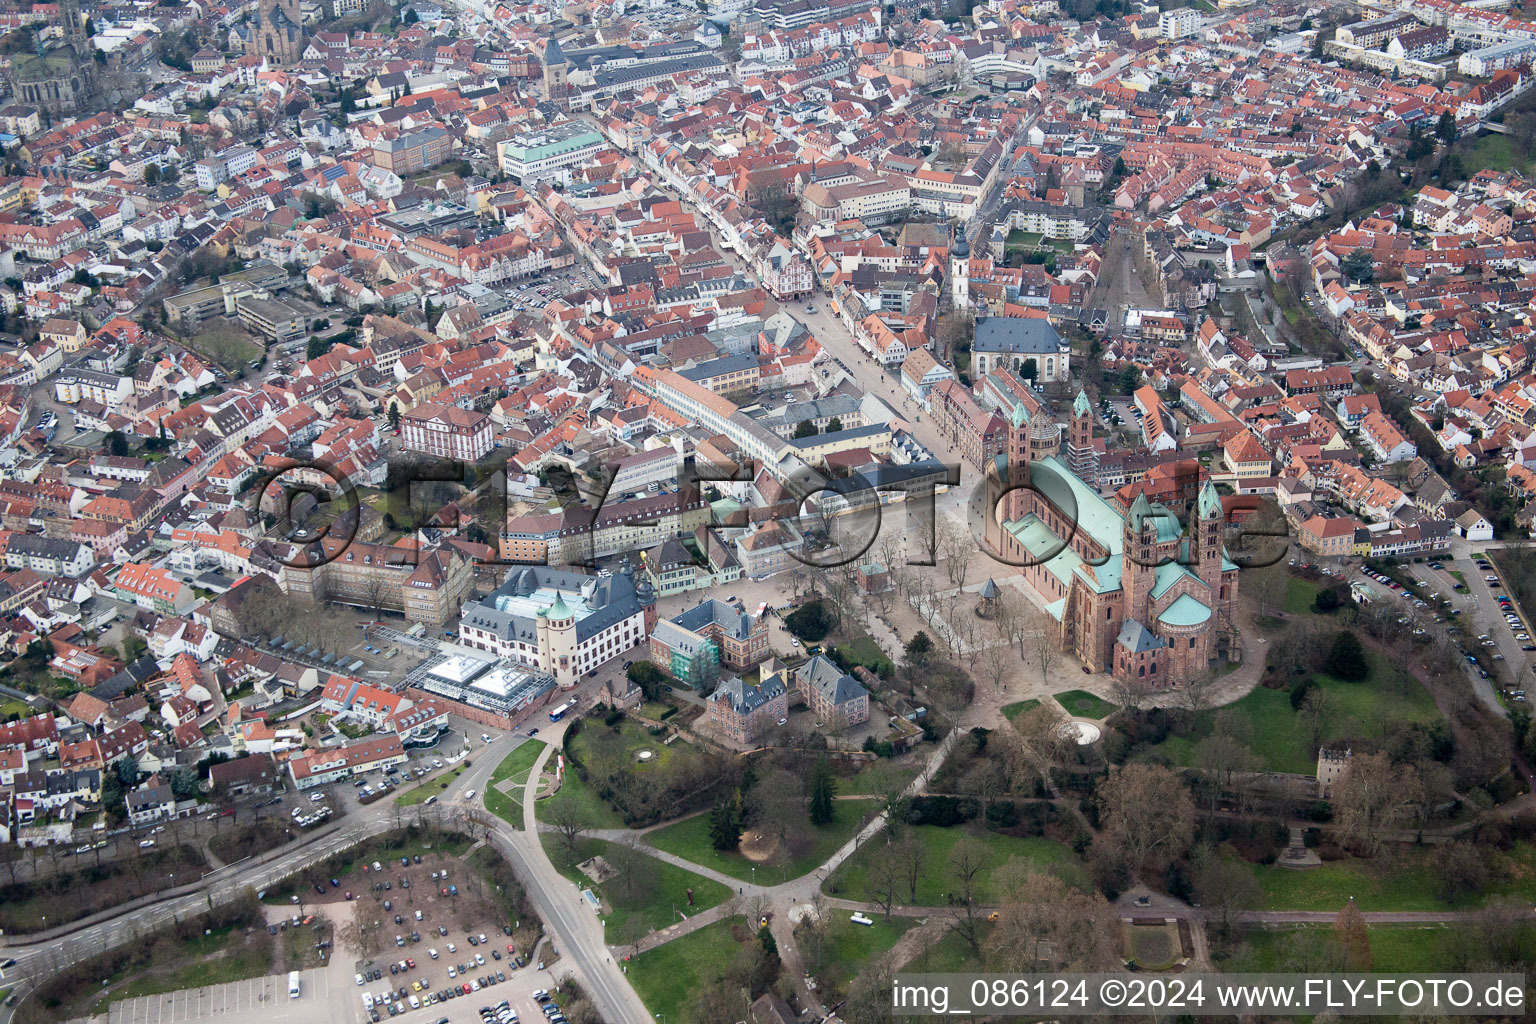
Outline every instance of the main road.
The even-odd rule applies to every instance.
[[[446,825],[465,828],[471,820],[482,824],[490,841],[507,857],[522,880],[550,938],[604,1019],[616,1022],[648,1021],[650,1017],[602,942],[601,925],[583,903],[578,891],[557,873],[539,845],[532,813],[538,773],[532,773],[525,801],[527,832],[519,832],[462,796],[472,789],[481,793],[499,762],[524,739],[516,733],[500,737],[477,752],[480,760],[456,779],[436,806],[399,807],[393,799],[370,805],[328,830],[310,835],[297,846],[264,859],[227,865],[165,899],[81,928],[8,945],[3,953],[15,963],[3,971],[6,984],[17,992],[71,966],[136,941],[166,926],[237,899],[242,892],[267,890],[333,855],[392,828],[405,825]],[[10,1019],[11,1007],[0,1008],[0,1024]],[[557,746],[564,728],[548,737]],[[540,766],[554,747],[546,747]]]

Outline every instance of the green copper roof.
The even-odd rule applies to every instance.
[[[1010,419],[1011,425],[1016,429],[1020,427],[1025,423],[1029,421],[1028,413],[1022,402],[1015,402],[1013,408]]]
[[[1045,611],[1057,621],[1061,620],[1064,613],[1066,598],[1062,598],[1046,606]]]
[[[1192,579],[1202,587],[1206,585],[1187,567],[1174,562],[1169,562],[1154,568],[1154,585],[1151,595],[1154,600],[1159,598],[1165,594],[1179,581],[1186,578]]]
[[[1073,403],[1073,410],[1076,415],[1085,415],[1091,413],[1091,406],[1085,392],[1081,390]]]
[[[1043,561],[1043,566],[1065,586],[1069,585],[1071,576],[1083,559],[1042,521],[1032,514],[1020,519],[1006,523],[1005,527],[1032,556]]]
[[[1172,603],[1158,618],[1159,622],[1170,626],[1181,627],[1197,626],[1207,621],[1211,615],[1211,609],[1186,593]]]
[[[1212,518],[1224,515],[1220,497],[1212,483],[1207,479],[1199,493],[1197,505],[1199,518],[1203,519]]]
[[[562,596],[557,592],[554,603],[547,609],[545,613],[547,617],[553,620],[561,620],[569,618],[573,615],[570,610],[563,600]]]

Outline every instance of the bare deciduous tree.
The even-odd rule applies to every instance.
[[[1415,809],[1422,800],[1422,787],[1417,771],[1409,765],[1394,764],[1384,753],[1356,754],[1334,787],[1332,800],[1340,833],[1350,843],[1370,853],[1380,849],[1383,833],[1413,819]]]
[[[1188,848],[1194,834],[1195,808],[1189,793],[1178,776],[1165,767],[1147,764],[1134,764],[1112,770],[1099,787],[1098,794],[1103,809],[1100,841],[1109,841],[1122,850],[1133,867],[1146,871],[1155,871],[1181,856]]]
[[[1016,859],[1003,866],[995,876],[1003,898],[997,924],[986,944],[987,964],[995,970],[1030,972],[1045,970],[1089,971],[1106,970],[1115,964],[1119,945],[1119,920],[1101,895],[1071,888],[1059,878]]]

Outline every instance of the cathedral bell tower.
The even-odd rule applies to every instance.
[[[1196,520],[1193,539],[1194,556],[1198,561],[1198,575],[1210,589],[1213,605],[1218,607],[1226,596],[1222,590],[1223,536],[1225,515],[1220,496],[1208,478],[1201,486],[1196,504]]]

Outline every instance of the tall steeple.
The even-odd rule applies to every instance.
[[[1223,535],[1225,520],[1225,512],[1219,495],[1208,476],[1200,488],[1196,504],[1196,518],[1191,542],[1193,559],[1198,561],[1198,574],[1210,589],[1214,603],[1218,604],[1222,598]]]
[[[568,87],[567,74],[569,65],[557,38],[550,36],[544,52],[543,78],[547,97],[550,102],[563,107],[568,103]]]
[[[1080,479],[1092,486],[1097,486],[1098,454],[1093,445],[1093,413],[1091,404],[1085,392],[1081,390],[1073,404],[1072,416],[1069,423],[1067,461],[1070,469]]]
[[[956,229],[956,239],[950,250],[950,271],[953,305],[958,311],[970,308],[969,291],[969,272],[970,249],[963,226]]]

